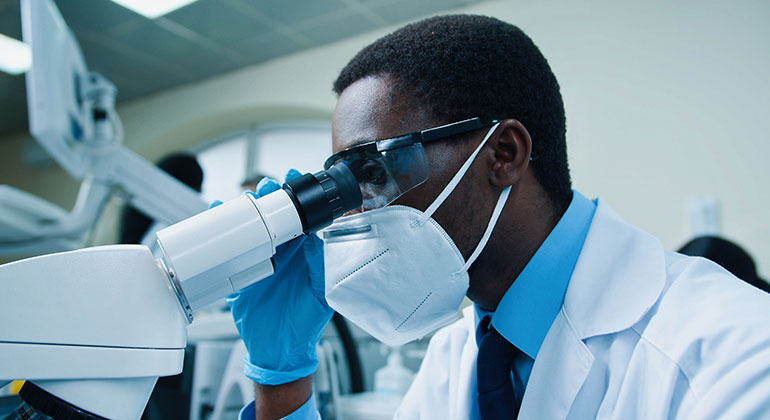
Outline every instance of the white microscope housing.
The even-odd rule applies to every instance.
[[[119,245],[91,248],[41,256],[0,266],[0,311],[4,320],[0,329],[0,380],[27,379],[49,393],[101,417],[119,419],[139,418],[158,377],[176,374],[182,370],[188,320],[179,309],[176,296],[158,262],[145,246]]]
[[[192,322],[192,313],[202,307],[273,273],[272,257],[275,253],[275,247],[302,234],[302,223],[291,199],[285,191],[281,190],[257,200],[252,195],[245,195],[157,232],[159,246],[163,254],[163,260],[171,282],[188,317]]]
[[[181,372],[188,326],[195,310],[274,273],[271,258],[279,245],[304,233],[310,234],[326,226],[347,211],[361,206],[362,198],[356,179],[344,163],[314,174],[306,174],[285,184],[280,190],[263,197],[243,196],[208,211],[199,194],[121,145],[122,130],[114,105],[116,87],[101,76],[89,72],[78,44],[52,0],[21,0],[23,38],[32,48],[32,67],[26,74],[31,134],[70,175],[83,181],[76,206],[69,212],[9,186],[0,186],[0,256],[12,252],[47,252],[78,247],[82,236],[98,217],[101,209],[113,192],[120,191],[130,204],[156,220],[173,225],[157,233],[162,259],[156,259],[146,247],[129,245],[103,246],[41,256],[0,265],[0,387],[10,380],[28,379],[20,393],[27,406],[55,418],[80,418],[139,419],[158,377]]]
[[[326,226],[344,213],[361,205],[362,196],[355,178],[344,163],[312,175],[306,174],[289,182],[281,189],[263,197],[244,195],[159,231],[157,240],[164,256],[157,260],[146,247],[135,245],[103,246],[35,257],[0,266],[0,342],[0,382],[21,379],[32,380],[22,388],[21,395],[26,403],[45,413],[60,413],[62,417],[74,412],[85,418],[134,419],[140,418],[158,376],[181,373],[186,339],[186,326],[193,321],[193,311],[273,274],[272,257],[279,245],[303,234],[310,234]]]

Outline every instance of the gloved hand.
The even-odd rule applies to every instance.
[[[315,371],[318,363],[315,347],[334,311],[327,305],[324,295],[324,267],[322,241],[315,235],[303,235],[277,248],[274,258],[275,270],[274,274],[227,297],[236,326],[248,350],[244,370],[247,377],[262,385],[276,385],[291,382],[309,375]],[[275,180],[265,178],[258,184],[255,196],[262,196],[281,188]],[[286,182],[301,175],[299,172],[292,169],[286,176]]]

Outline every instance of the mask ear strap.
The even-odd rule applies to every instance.
[[[459,183],[487,141],[500,123],[493,125],[490,129],[483,140],[478,146],[446,186],[429,207],[425,211],[419,219],[419,225],[422,226],[448,197]]]
[[[478,257],[486,245],[500,216],[511,190],[511,185],[505,187],[501,193],[491,216],[484,234],[473,253],[468,259],[462,268],[455,274],[459,274],[467,271],[472,264]]]

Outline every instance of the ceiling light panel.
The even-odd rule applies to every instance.
[[[20,41],[10,37],[0,34],[0,71],[15,75],[23,73],[27,71],[31,64],[31,54],[29,46]]]
[[[112,0],[113,2],[151,19],[154,19],[165,14],[194,2],[195,0]]]

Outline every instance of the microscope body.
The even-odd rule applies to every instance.
[[[193,311],[274,273],[271,258],[276,246],[302,234],[302,224],[287,193],[281,190],[261,198],[245,195],[157,232],[164,257],[157,260],[147,247],[138,245],[110,245],[46,255],[0,265],[0,376],[0,380],[27,379],[44,391],[85,411],[108,419],[136,419],[140,417],[158,377],[182,372],[187,326],[193,320]]]
[[[174,375],[182,369],[188,321],[179,307],[177,298],[158,262],[146,247],[131,245],[117,245],[84,249],[41,256],[0,266],[0,312],[4,321],[0,325],[0,380],[28,379],[44,390],[89,412],[111,419],[136,419],[140,417],[158,376]]]
[[[344,163],[314,174],[306,174],[286,183],[283,188],[259,198],[252,194],[243,195],[157,232],[162,258],[156,259],[147,247],[135,245],[112,245],[47,255],[0,265],[0,372],[0,382],[21,379],[31,380],[34,385],[22,387],[21,396],[29,405],[34,400],[43,412],[79,410],[92,418],[135,419],[140,417],[158,377],[181,373],[186,342],[186,326],[191,322],[195,311],[272,274],[275,270],[271,259],[279,245],[303,234],[310,234],[330,224],[347,211],[361,206],[362,199],[357,180]]]
[[[23,39],[33,47],[33,67],[27,74],[32,134],[74,178],[87,178],[74,209],[70,214],[9,187],[0,190],[0,202],[15,204],[0,216],[0,252],[47,249],[51,246],[76,246],[75,239],[91,226],[114,185],[126,193],[132,205],[161,222],[180,222],[157,233],[163,256],[157,260],[146,247],[129,245],[102,246],[41,256],[0,265],[0,387],[9,380],[25,379],[36,385],[22,388],[22,398],[37,410],[34,400],[52,410],[82,410],[78,418],[139,419],[158,377],[181,372],[188,324],[193,320],[193,311],[274,273],[271,259],[277,246],[305,233],[310,234],[363,203],[358,181],[346,164],[339,163],[315,174],[306,174],[288,182],[280,190],[260,198],[245,195],[185,220],[181,220],[206,208],[199,195],[121,145],[122,129],[114,109],[115,87],[105,79],[87,71],[80,49],[53,1],[22,0]]]

